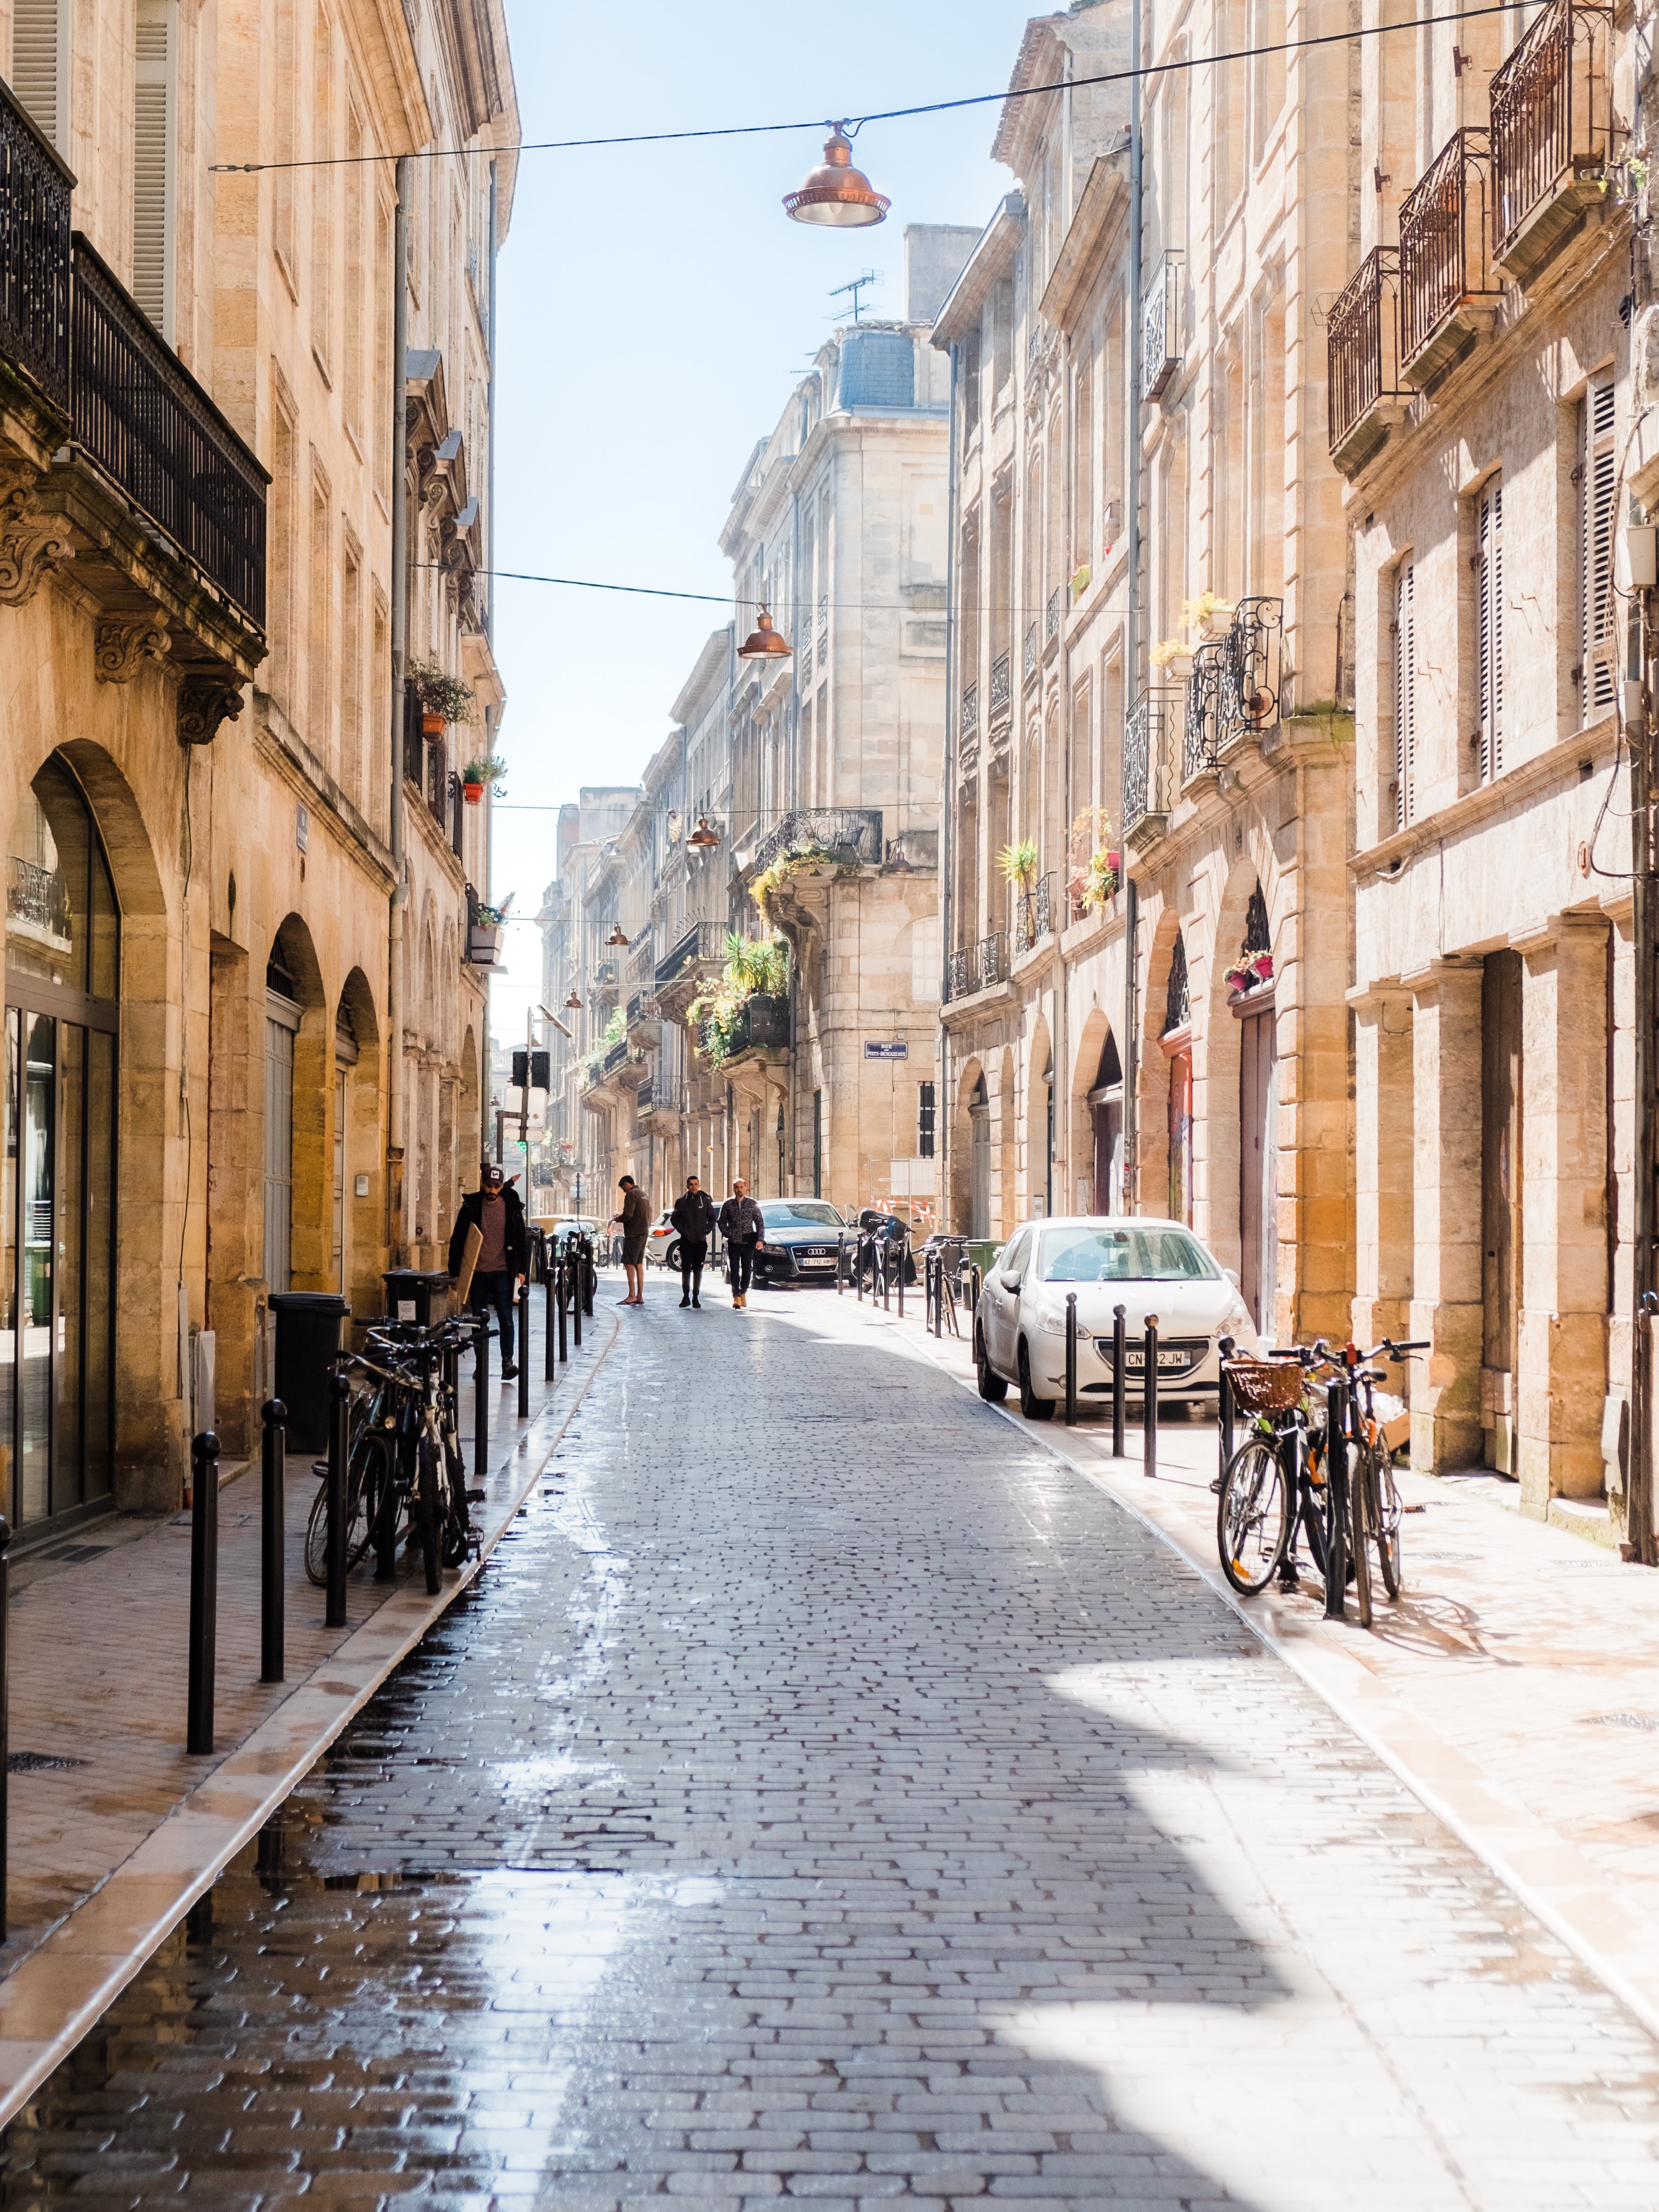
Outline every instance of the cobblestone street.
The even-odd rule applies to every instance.
[[[514,2203],[593,2209],[660,2195],[726,2208],[797,2196],[817,2204],[1129,2206],[1601,2208],[1659,2205],[1659,2054],[1616,2002],[1144,1525],[951,1377],[872,1307],[805,1293],[684,1314],[654,1274],[537,1492],[480,1577],[8,2131],[4,2203]]]

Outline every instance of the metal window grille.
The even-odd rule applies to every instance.
[[[936,1086],[933,1081],[923,1081],[919,1086],[918,1123],[918,1158],[931,1158],[935,1156],[936,1119]]]
[[[1503,676],[1502,479],[1494,478],[1478,494],[1476,525],[1477,623],[1480,769],[1482,783],[1492,781],[1502,773]]]
[[[1414,563],[1402,562],[1395,577],[1393,632],[1394,656],[1394,708],[1395,766],[1395,827],[1405,828],[1415,817],[1414,767],[1415,757],[1415,691]]]
[[[1617,612],[1613,589],[1613,528],[1618,461],[1614,445],[1615,393],[1610,375],[1593,380],[1579,410],[1581,711],[1586,723],[1612,710],[1618,671]]]

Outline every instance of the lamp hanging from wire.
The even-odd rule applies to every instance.
[[[696,828],[686,840],[688,847],[702,849],[712,849],[719,847],[721,842],[720,831],[711,825],[706,816],[700,816]]]
[[[579,994],[573,989],[564,1003],[566,1009],[572,1011],[580,1011],[584,1002]]]
[[[874,191],[865,174],[852,165],[851,136],[844,121],[834,124],[824,149],[824,164],[811,173],[798,190],[786,196],[783,204],[788,217],[798,222],[824,227],[854,228],[876,225],[885,220],[891,201]]]
[[[738,659],[746,661],[776,659],[793,656],[793,648],[775,627],[766,605],[763,604],[758,611],[757,628],[738,649]]]
[[[613,925],[612,932],[604,941],[607,947],[625,948],[631,942],[623,930],[619,921]]]

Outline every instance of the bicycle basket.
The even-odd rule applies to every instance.
[[[1230,1361],[1225,1367],[1236,1408],[1253,1416],[1271,1416],[1290,1413],[1302,1401],[1304,1378],[1299,1364],[1248,1360]]]

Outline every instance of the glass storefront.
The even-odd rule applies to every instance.
[[[20,1535],[108,1499],[113,1489],[114,1198],[119,920],[109,871],[89,805],[69,768],[55,758],[37,776],[13,823],[8,845],[3,1093],[4,1172],[0,1194],[0,1499]]]

